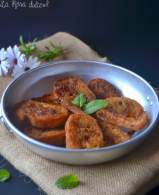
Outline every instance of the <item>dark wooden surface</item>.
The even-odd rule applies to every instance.
[[[113,63],[123,66],[132,70],[144,77],[147,80],[155,87],[159,86],[158,72],[159,68],[159,17],[158,10],[159,4],[157,0],[152,1],[144,0],[135,0],[131,1],[123,0],[99,0],[68,0],[50,0],[50,7],[46,9],[20,9],[16,10],[10,9],[0,9],[0,47],[6,47],[10,45],[13,45],[18,42],[19,35],[23,35],[26,40],[31,40],[35,38],[42,38],[59,31],[67,31],[77,36],[99,52],[101,55],[109,57]],[[0,185],[0,194],[11,195],[38,195],[44,193],[28,178],[20,173],[1,157],[0,158],[0,167],[7,167],[10,171],[12,175],[12,179],[8,182]],[[159,194],[158,188],[155,189],[148,194]]]

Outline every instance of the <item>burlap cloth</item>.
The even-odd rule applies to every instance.
[[[0,153],[16,167],[16,168],[24,173],[34,180],[48,195],[121,195],[142,194],[144,193],[158,182],[159,160],[159,128],[155,129],[153,134],[140,146],[132,153],[118,160],[100,165],[90,166],[72,166],[61,164],[47,160],[32,152],[24,145],[17,140],[14,136],[7,132],[7,131],[1,123],[0,125]],[[89,59],[104,60],[82,42],[76,38],[66,33],[58,33],[53,36],[39,42],[37,47],[43,48],[51,41],[56,44],[59,43],[70,52],[63,58],[68,59]],[[54,184],[55,180],[59,177],[66,174],[70,174],[73,173],[78,175],[81,181],[80,187],[70,190],[59,190]],[[1,95],[6,86],[10,81],[12,79],[6,78],[0,78],[0,95]]]

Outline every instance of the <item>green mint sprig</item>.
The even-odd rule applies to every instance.
[[[89,102],[87,102],[86,96],[82,93],[81,93],[73,99],[72,103],[77,106],[81,108],[86,114],[90,114],[89,115],[94,113],[101,109],[106,108],[108,104],[108,102],[107,101],[103,99],[99,99],[93,100]]]
[[[97,99],[95,100],[94,100],[88,103],[84,106],[84,112],[87,114],[92,114],[98,111],[99,110],[107,107],[108,103],[106,100],[101,99]]]
[[[11,176],[8,170],[6,169],[0,169],[0,183],[7,181]]]
[[[71,189],[77,187],[79,184],[80,183],[77,175],[67,175],[60,177],[55,183],[56,186],[61,189]]]
[[[86,104],[87,100],[86,101],[86,96],[82,93],[81,93],[77,96],[76,96],[72,102],[73,104],[81,108]]]

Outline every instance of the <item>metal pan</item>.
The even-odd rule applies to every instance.
[[[8,130],[12,133],[21,141],[27,145],[30,149],[44,157],[53,160],[69,164],[76,164],[80,165],[89,164],[95,164],[105,162],[120,157],[134,149],[137,146],[146,138],[147,138],[153,129],[157,121],[159,110],[159,101],[157,95],[149,83],[142,78],[136,74],[124,68],[110,64],[101,62],[89,61],[63,61],[59,62],[56,62],[48,65],[42,66],[27,72],[15,80],[8,86],[3,95],[1,101],[1,119]],[[45,144],[35,140],[31,138],[24,134],[21,130],[17,128],[9,114],[11,107],[17,103],[23,100],[31,98],[40,96],[51,91],[54,80],[58,78],[67,75],[79,75],[83,79],[87,81],[91,79],[99,77],[107,80],[113,84],[121,91],[124,96],[129,97],[138,101],[144,108],[148,112],[150,119],[150,123],[148,127],[135,134],[129,141],[120,144],[107,147],[100,148],[94,149],[68,149]]]

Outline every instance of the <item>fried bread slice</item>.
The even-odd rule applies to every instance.
[[[103,109],[102,109],[96,113],[97,118],[101,120],[107,122],[105,123],[110,123],[120,127],[125,128],[131,131],[136,131],[140,130],[144,128],[148,125],[149,121],[149,119],[148,114],[144,111],[142,106],[137,102],[136,101],[126,97],[113,97],[111,98],[107,98],[108,104],[107,108]]]
[[[107,81],[103,79],[97,78],[98,79],[94,79],[89,82],[88,87],[91,89],[98,99],[104,99],[110,97],[122,96],[121,95],[121,94],[117,88]]]
[[[103,136],[102,132],[96,120],[92,117],[88,115],[79,113],[78,114],[74,114],[70,115],[65,125],[66,139],[66,147],[69,148],[76,149],[93,148],[102,147],[104,143]]]
[[[69,113],[67,109],[60,105],[55,105],[42,102],[40,102],[32,100],[28,100],[18,105],[16,109],[16,115],[19,121],[23,122],[26,120],[28,120],[31,125],[38,128],[51,128],[58,127],[64,125],[64,124],[67,119],[69,115]]]
[[[77,76],[69,76],[57,80],[54,85],[53,92],[53,97],[56,99],[64,98],[68,99],[72,99],[76,96],[81,93],[83,93],[85,94],[88,101],[90,101],[96,98],[94,94],[82,80]]]

